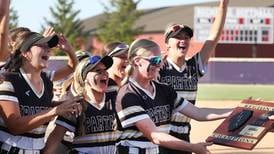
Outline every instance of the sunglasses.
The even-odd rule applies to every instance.
[[[141,58],[146,60],[149,61],[150,65],[159,65],[162,61],[162,57],[160,56],[154,56],[150,58],[146,57],[141,57]]]
[[[129,48],[130,47],[126,44],[122,43],[120,44],[111,51],[108,55],[109,56],[113,56],[118,53],[121,52],[127,51]]]

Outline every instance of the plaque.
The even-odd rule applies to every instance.
[[[248,99],[242,101],[233,111],[230,116],[225,119],[217,128],[206,140],[208,142],[212,142],[215,144],[233,147],[243,149],[252,150],[263,137],[269,131],[274,127],[274,123],[273,120],[269,120],[268,116],[274,115],[274,103],[270,102],[260,101]]]

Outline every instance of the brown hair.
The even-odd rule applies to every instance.
[[[17,40],[27,33],[31,32],[32,31],[28,28],[24,27],[16,27],[18,28],[11,29],[9,32],[9,37],[8,46],[10,51],[12,52],[16,50],[17,47],[18,49],[18,44],[20,44]]]
[[[14,72],[18,71],[18,69],[22,66],[23,62],[23,57],[22,57],[20,49],[23,43],[29,36],[33,34],[34,33],[27,30],[25,31],[18,31],[12,35],[13,37],[11,41],[13,41],[12,45],[12,49],[11,54],[8,61],[7,62],[4,67],[6,71],[10,72]]]

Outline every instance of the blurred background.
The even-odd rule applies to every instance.
[[[190,57],[199,51],[208,34],[216,12],[216,7],[219,1],[209,0],[139,0],[94,0],[90,1],[86,0],[46,0],[42,1],[32,0],[25,1],[19,0],[12,0],[12,5],[10,27],[25,26],[30,28],[35,31],[43,31],[45,27],[50,26],[54,27],[56,31],[65,35],[74,46],[76,50],[83,50],[91,52],[93,54],[101,54],[103,45],[107,42],[118,40],[128,43],[132,42],[135,38],[146,38],[157,42],[164,52],[166,50],[163,33],[167,24],[174,22],[188,25],[194,29],[194,33],[193,42],[188,57]],[[274,101],[274,31],[274,0],[230,0],[226,22],[218,45],[210,61],[207,69],[207,73],[200,81],[198,93],[198,106],[213,107],[232,107],[237,105],[244,99],[251,97],[255,99],[259,98],[268,101]],[[272,141],[274,137],[273,133],[268,133],[253,151],[243,150],[214,145],[210,147],[213,153],[221,153],[223,154],[238,153],[242,154],[249,153],[255,154],[260,153],[269,154],[274,152],[274,146]],[[218,122],[202,123],[193,122],[192,141],[197,142],[207,138],[222,121],[216,121]],[[66,59],[61,51],[54,50],[50,63],[50,69],[56,69],[65,63]]]

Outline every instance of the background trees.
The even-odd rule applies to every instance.
[[[56,6],[50,7],[50,11],[53,18],[52,20],[48,20],[47,18],[44,18],[45,21],[47,26],[50,26],[54,28],[56,32],[61,33],[64,35],[77,51],[80,47],[79,40],[84,39],[88,37],[89,33],[88,31],[84,31],[82,24],[82,21],[77,17],[80,12],[80,10],[74,10],[73,8],[74,4],[74,0],[57,0]],[[59,51],[56,51],[56,55],[62,55],[63,53]],[[43,26],[44,30],[45,26]]]
[[[105,18],[99,23],[97,31],[97,35],[100,40],[104,43],[106,43],[114,41],[120,41],[128,43],[131,43],[134,39],[135,36],[142,33],[143,31],[143,27],[134,27],[135,23],[135,22],[142,14],[142,12],[137,10],[137,6],[138,4],[141,0],[136,1],[132,0],[110,0],[110,6],[105,6],[105,10],[104,12]]]

